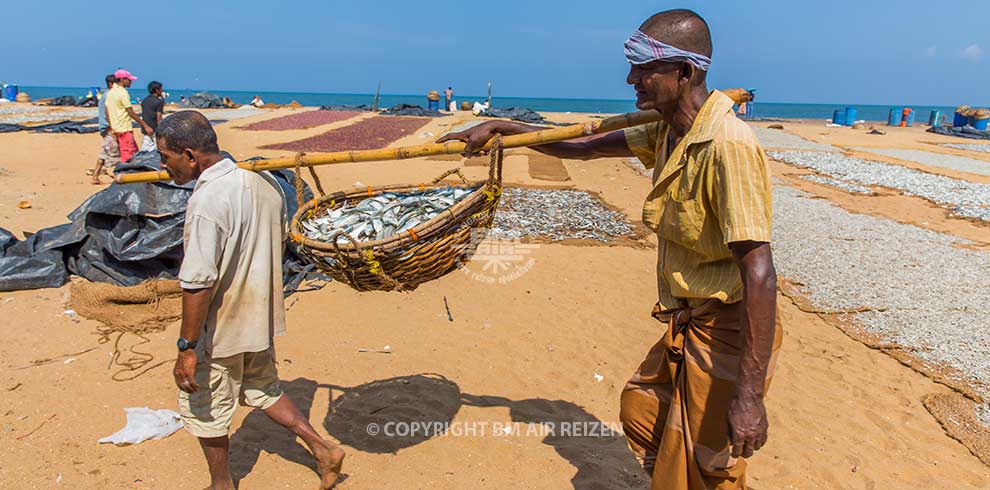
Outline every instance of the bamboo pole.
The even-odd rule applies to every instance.
[[[399,160],[434,155],[464,153],[466,144],[457,140],[448,142],[393,148],[347,151],[307,154],[296,157],[285,157],[241,162],[237,165],[247,170],[258,171],[358,162]],[[623,114],[591,122],[502,137],[503,147],[508,148],[530,146],[562,141],[596,134],[600,134],[657,121],[660,117],[658,111],[642,111]],[[172,180],[165,171],[153,171],[121,174],[114,177],[114,181],[119,184],[157,182]],[[491,141],[484,146],[485,151],[490,148]]]

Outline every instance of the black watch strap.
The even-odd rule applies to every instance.
[[[181,337],[177,340],[177,345],[179,352],[181,352],[195,348],[198,342],[196,341],[189,341]]]

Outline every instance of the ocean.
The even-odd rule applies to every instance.
[[[910,106],[915,112],[915,121],[920,124],[927,123],[931,111],[940,111],[950,119],[955,108],[947,106],[893,105],[821,104],[811,104],[764,102],[757,99],[755,106],[755,116],[760,118],[801,119],[813,119],[830,120],[834,110],[849,106],[857,109],[857,119],[872,121],[886,121],[891,108],[898,110]],[[507,97],[494,96],[492,102],[494,107],[525,107],[538,111],[612,114],[636,111],[634,100],[604,99],[571,99],[549,98]],[[230,97],[234,102],[243,104],[251,101],[254,95],[259,95],[265,102],[283,104],[294,100],[305,106],[316,106],[332,104],[348,105],[371,104],[374,98],[374,94],[351,94],[284,92],[261,92],[209,90],[222,97]],[[85,95],[88,89],[80,87],[44,87],[22,86],[20,90],[28,93],[35,99],[69,95],[78,96]],[[379,106],[385,108],[403,103],[427,106],[426,95],[409,95],[381,94]],[[178,102],[181,96],[189,96],[200,90],[176,90],[167,88],[169,102]],[[455,93],[455,101],[484,101],[486,97],[479,95],[459,95]],[[143,97],[144,86],[131,89],[132,97]]]

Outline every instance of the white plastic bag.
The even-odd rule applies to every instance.
[[[145,407],[125,408],[127,423],[124,428],[109,436],[100,439],[98,443],[112,443],[116,445],[125,445],[136,444],[151,439],[161,439],[167,437],[178,430],[183,426],[179,416],[176,412],[167,409],[153,410]]]
[[[479,102],[475,101],[472,110],[473,114],[477,116],[478,115],[482,112],[488,109],[489,107],[487,102],[483,104]]]

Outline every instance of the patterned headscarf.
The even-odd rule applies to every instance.
[[[671,46],[653,38],[637,29],[629,39],[625,41],[625,54],[629,63],[637,65],[645,64],[653,61],[676,62],[685,61],[704,71],[708,71],[711,63],[710,58],[700,54],[684,50]]]

